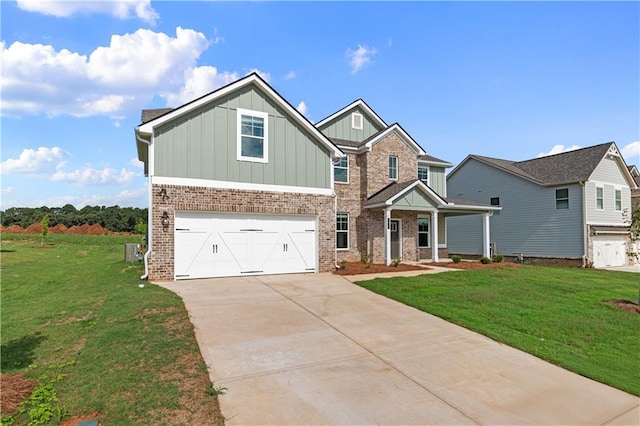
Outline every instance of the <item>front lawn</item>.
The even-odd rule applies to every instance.
[[[414,277],[400,277],[367,281],[356,283],[368,289],[447,320],[580,374],[640,396],[640,315],[613,307],[609,301],[620,299],[637,301],[640,276],[632,273],[539,266],[525,266],[518,268],[454,272]]]
[[[1,341],[1,371],[3,376],[19,373],[40,382],[36,415],[45,418],[51,413],[49,422],[56,422],[59,415],[96,417],[104,425],[153,424],[223,424],[188,315],[180,298],[167,290],[140,280],[143,269],[140,263],[124,263],[124,243],[140,243],[140,236],[116,236],[48,235],[45,247],[40,247],[39,236],[2,234]],[[18,424],[29,423],[24,416]],[[6,397],[9,390],[3,387],[2,392]]]

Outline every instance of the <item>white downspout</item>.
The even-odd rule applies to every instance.
[[[583,231],[583,250],[582,263],[582,267],[585,268],[587,264],[588,242],[588,233],[587,229],[588,229],[587,221],[586,190],[586,186],[583,180],[580,184],[582,188],[582,197]]]
[[[144,258],[145,273],[139,278],[142,280],[148,279],[149,271],[149,257],[151,253],[153,237],[152,207],[152,181],[153,159],[152,143],[146,141],[140,137],[136,130],[136,139],[143,143],[147,144],[149,146],[148,151],[148,159],[147,157],[148,165],[148,216],[147,239],[147,248]],[[150,139],[153,140],[153,135]]]

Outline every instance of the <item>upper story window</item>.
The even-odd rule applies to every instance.
[[[424,183],[428,185],[429,166],[418,165],[417,173],[418,175],[418,179],[422,181]]]
[[[237,159],[240,160],[268,163],[268,113],[247,110],[241,109],[237,109]]]
[[[355,112],[351,114],[351,124],[353,129],[358,130],[363,130],[363,115]]]
[[[563,188],[565,189],[557,189],[555,195],[556,209],[568,209],[569,207],[569,195],[568,188]]]
[[[617,189],[615,191],[615,210],[617,211],[621,211],[622,209],[622,203],[621,190]]]
[[[348,155],[346,155],[334,164],[334,181],[340,183],[348,183]]]
[[[599,211],[604,209],[604,201],[603,188],[601,187],[597,187],[596,190],[596,207]]]
[[[398,157],[394,156],[390,156],[389,159],[389,178],[393,180],[397,180],[398,178]]]

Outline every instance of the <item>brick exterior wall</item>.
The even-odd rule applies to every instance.
[[[252,213],[259,214],[283,214],[316,216],[318,220],[317,238],[318,262],[318,270],[321,272],[333,270],[335,261],[335,198],[331,196],[291,193],[280,193],[260,191],[234,190],[189,186],[157,185],[152,186],[152,213],[153,217],[152,238],[152,252],[149,258],[149,279],[159,281],[174,280],[174,235],[175,211]],[[165,210],[169,216],[169,225],[167,229],[162,228],[161,217]],[[166,189],[167,197],[159,195],[160,189]]]

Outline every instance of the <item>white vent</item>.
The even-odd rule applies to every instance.
[[[363,128],[363,118],[362,114],[356,113],[352,113],[351,117],[352,121],[352,128],[358,130],[362,130]]]

